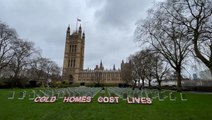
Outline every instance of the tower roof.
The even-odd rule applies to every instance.
[[[116,70],[115,65],[114,63],[113,68],[113,70]]]
[[[102,59],[100,62],[100,69],[103,70],[104,70],[103,64],[102,63]]]
[[[85,38],[85,34],[83,30],[82,38],[84,39]]]
[[[67,32],[70,32],[70,25],[69,23],[67,30]]]
[[[100,66],[102,66],[102,59],[100,62]]]
[[[81,33],[82,33],[82,29],[81,24],[80,24],[78,32]]]

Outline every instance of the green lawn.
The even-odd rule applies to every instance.
[[[152,105],[132,104],[128,104],[124,101],[120,99],[118,104],[101,104],[97,102],[98,93],[94,98],[92,103],[64,103],[60,100],[54,103],[35,103],[27,99],[20,100],[16,98],[12,100],[8,100],[8,91],[10,90],[4,89],[0,91],[0,120],[212,120],[212,95],[206,94],[196,94],[186,93],[188,101],[181,101],[179,98],[175,101],[171,101],[167,99],[163,101],[154,100]],[[15,89],[16,93],[22,89]]]

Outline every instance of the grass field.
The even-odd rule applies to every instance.
[[[120,99],[118,104],[101,104],[97,102],[97,98],[99,94],[96,95],[92,103],[64,103],[60,100],[54,103],[35,103],[27,99],[20,100],[16,98],[12,100],[8,100],[8,91],[10,90],[4,89],[0,89],[0,120],[212,120],[212,95],[206,94],[198,94],[186,93],[188,101],[181,101],[178,96],[177,101],[171,101],[167,99],[163,101],[154,100],[152,105],[132,104],[127,104],[126,101]],[[22,89],[15,89],[16,93]],[[24,89],[27,91],[28,89]]]

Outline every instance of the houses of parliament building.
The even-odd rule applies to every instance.
[[[85,40],[85,34],[86,33],[82,32],[82,28],[80,24],[79,29],[71,33],[71,31],[70,26],[68,26],[66,34],[65,49],[64,56],[63,71],[62,76],[63,80],[67,80],[74,83],[78,83],[82,82],[87,83],[123,83],[123,81],[121,78],[121,69],[116,69],[114,64],[113,69],[108,70],[104,68],[102,61],[101,61],[99,65],[96,65],[94,69],[83,69],[84,61]],[[124,64],[122,60],[121,66]]]

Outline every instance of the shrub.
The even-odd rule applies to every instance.
[[[38,87],[37,82],[38,81],[32,80],[30,81],[29,82],[29,87]]]

